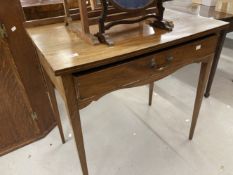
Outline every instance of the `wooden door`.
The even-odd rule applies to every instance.
[[[36,122],[33,119],[33,112],[25,91],[19,76],[11,54],[9,49],[7,43],[0,38],[0,153],[4,153],[9,151],[14,148],[21,146],[27,142],[35,137],[39,132],[39,129]]]
[[[41,138],[45,136],[56,126],[56,122],[52,105],[55,100],[55,97],[50,95],[51,91],[46,83],[44,76],[43,78],[42,70],[40,65],[38,56],[31,40],[27,34],[24,28],[23,24],[25,20],[22,8],[19,0],[13,0],[9,1],[5,0],[0,0],[0,22],[5,25],[6,32],[8,36],[6,40],[14,63],[21,81],[23,87],[27,96],[29,102],[24,104],[26,105],[20,110],[24,110],[25,114],[23,121],[28,123],[22,125],[24,138],[19,142],[15,141],[14,143],[5,139],[1,141],[4,141],[4,145],[9,145],[8,149],[1,147],[0,151],[0,155],[15,149],[19,147]],[[32,116],[36,118],[35,123],[36,121],[37,126],[35,126],[31,119],[31,109],[33,110]],[[1,121],[0,125],[1,129],[5,128],[4,133],[7,129]],[[11,132],[16,131],[16,126],[10,126]],[[20,102],[16,102],[10,101],[14,104],[18,104]],[[2,106],[2,112],[7,112]],[[1,97],[0,105],[1,105],[1,101],[5,99]],[[17,110],[12,107],[12,111]],[[2,85],[1,81],[1,76],[0,79],[1,87]],[[39,134],[34,134],[38,132],[39,127]],[[22,98],[17,97],[17,100]],[[28,129],[29,125],[32,128]],[[20,112],[14,111],[18,114]],[[27,118],[30,121],[26,121]],[[26,104],[31,104],[27,106]],[[10,140],[12,138],[7,138]],[[10,106],[10,102],[8,102]],[[31,106],[30,110],[29,106]],[[2,142],[0,144],[3,145]],[[12,144],[10,147],[10,143]]]
[[[52,107],[50,102],[49,95],[49,89],[47,89],[40,65],[38,56],[31,40],[27,34],[23,25],[25,21],[23,11],[19,0],[14,0],[8,1],[4,0],[0,0],[0,21],[5,25],[6,31],[8,35],[7,42],[11,51],[13,58],[21,79],[29,100],[33,110],[37,115],[37,122],[40,130],[44,135],[54,127],[56,123]]]

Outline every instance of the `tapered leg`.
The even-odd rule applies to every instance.
[[[50,101],[52,108],[55,119],[58,126],[59,131],[61,139],[63,144],[65,143],[65,139],[62,126],[61,120],[57,104],[57,102],[55,94],[54,86],[50,79],[45,71],[41,65],[41,68],[42,72],[45,82],[45,83],[49,92]]]
[[[154,86],[154,82],[153,82],[149,84],[149,106],[153,105],[152,104],[153,94]]]
[[[213,63],[210,74],[206,90],[205,94],[205,98],[206,97],[208,98],[210,95],[210,93],[213,82],[217,68],[220,57],[222,50],[223,46],[226,36],[226,31],[223,31],[221,34],[220,38],[218,42],[217,48],[216,49],[216,53],[214,58]]]
[[[207,82],[211,67],[212,63],[212,59],[208,59],[210,60],[201,64],[201,69],[200,73],[198,86],[197,90],[195,103],[194,108],[192,120],[189,136],[189,139],[192,140],[194,133],[198,117],[201,106],[201,105],[203,98],[205,89]]]
[[[65,102],[68,110],[70,122],[71,124],[75,140],[76,145],[78,152],[82,170],[83,174],[84,175],[88,175],[88,171],[86,157],[85,151],[84,144],[82,129],[81,122],[78,105],[78,101],[77,99],[78,95],[76,94],[75,87],[72,75],[65,75],[67,76],[62,76],[62,80],[66,98],[66,100]]]
[[[51,91],[51,97],[52,95],[51,102],[53,107],[54,115],[55,116],[59,131],[61,139],[63,144],[65,143],[65,139],[63,131],[63,129],[60,116],[59,112],[56,98],[54,89],[52,90]]]

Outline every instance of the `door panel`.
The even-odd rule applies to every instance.
[[[37,121],[41,136],[44,135],[50,131],[56,124],[54,115],[50,101],[48,95],[48,90],[43,77],[37,53],[35,48],[31,40],[27,34],[24,28],[23,24],[25,21],[24,16],[21,5],[19,0],[13,0],[9,1],[5,0],[0,0],[0,20],[5,26],[8,36],[7,42],[10,50],[12,54],[14,61],[26,92],[32,108],[37,115]]]
[[[13,145],[20,145],[32,138],[39,133],[38,127],[35,121],[31,118],[32,111],[31,107],[26,95],[25,90],[21,82],[15,65],[11,54],[9,49],[7,45],[4,41],[0,39],[0,153],[14,147]]]

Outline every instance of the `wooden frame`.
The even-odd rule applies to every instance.
[[[141,8],[135,9],[127,9],[120,6],[113,0],[101,0],[102,7],[102,11],[101,15],[99,19],[99,31],[96,35],[101,43],[104,43],[109,45],[113,45],[113,43],[105,33],[106,30],[108,30],[113,27],[120,24],[128,24],[137,23],[146,20],[150,19],[149,24],[150,25],[154,28],[158,27],[159,28],[171,31],[174,26],[172,22],[168,22],[164,20],[163,19],[164,11],[165,9],[162,4],[162,0],[151,0],[148,4]],[[109,8],[111,8],[109,4],[113,6],[116,10],[117,9],[121,11],[117,14],[115,14],[119,17],[115,20],[110,20],[108,24],[106,24],[109,12]],[[119,15],[124,12],[126,13],[123,15]],[[147,9],[150,9],[150,7],[152,11],[148,11]]]
[[[80,25],[73,23],[70,13],[69,7],[68,0],[64,0],[65,16],[65,21],[70,30],[78,34],[80,38],[81,38],[91,44],[95,45],[101,43],[99,42],[105,43],[112,46],[113,42],[105,35],[105,31],[116,25],[121,24],[127,24],[136,23],[148,19],[154,19],[148,23],[153,27],[157,27],[171,31],[174,26],[172,22],[165,21],[163,18],[164,8],[162,4],[163,0],[152,0],[146,7],[141,9],[131,10],[122,9],[117,6],[114,6],[113,0],[101,0],[99,5],[96,0],[89,0],[87,4],[85,0],[78,0],[79,4],[80,20]],[[97,24],[99,25],[99,32],[95,34],[90,32],[90,27]],[[107,25],[106,22],[110,22]]]
[[[78,26],[74,24],[73,24],[69,9],[69,5],[68,0],[63,0],[64,4],[65,16],[65,22],[67,26],[68,26],[70,30],[78,34],[80,38],[81,38],[89,43],[94,45],[99,43],[98,39],[93,35],[91,34],[89,26],[90,26],[90,24],[88,18],[88,12],[93,11],[98,11],[97,8],[97,4],[96,0],[89,0],[87,5],[86,1],[82,0],[78,0],[78,4],[80,13],[80,25],[82,26]]]
[[[1,67],[0,90],[4,95],[2,96],[3,102],[1,100],[0,118],[2,127],[0,127],[0,132],[5,134],[0,139],[1,144],[0,149],[0,156],[8,153],[40,139],[46,136],[52,129],[58,125],[63,144],[65,141],[64,135],[62,131],[60,118],[58,112],[54,91],[43,75],[42,70],[39,64],[39,60],[33,44],[31,40],[28,36],[24,28],[23,24],[25,20],[21,4],[19,0],[13,0],[11,1],[1,1],[0,10],[0,23],[4,24],[4,35],[0,37]],[[13,24],[17,30],[13,31],[11,29]]]

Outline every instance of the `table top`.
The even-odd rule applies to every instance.
[[[71,32],[65,27],[64,23],[60,23],[51,25],[28,28],[27,31],[32,40],[44,57],[43,60],[51,69],[55,75],[61,75],[85,70],[112,63],[122,60],[128,59],[148,53],[153,52],[172,46],[205,36],[209,34],[217,32],[228,27],[228,23],[216,20],[178,12],[171,10],[166,10],[165,18],[173,21],[175,26],[172,32],[165,31],[160,29],[155,30],[147,25],[141,25],[137,24],[131,25],[122,25],[114,27],[114,30],[110,30],[109,36],[113,39],[115,45],[111,47],[102,44],[95,46],[89,44],[79,38],[76,34]],[[97,31],[97,26],[94,26],[91,31]]]
[[[229,14],[222,12],[215,11],[215,7],[211,7],[203,5],[192,3],[192,0],[175,0],[173,1],[169,1],[164,3],[164,6],[167,8],[179,11],[180,12],[184,12],[189,13],[195,15],[206,17],[213,18],[220,20],[224,20],[228,21],[228,19],[232,19],[233,21],[233,14]]]

